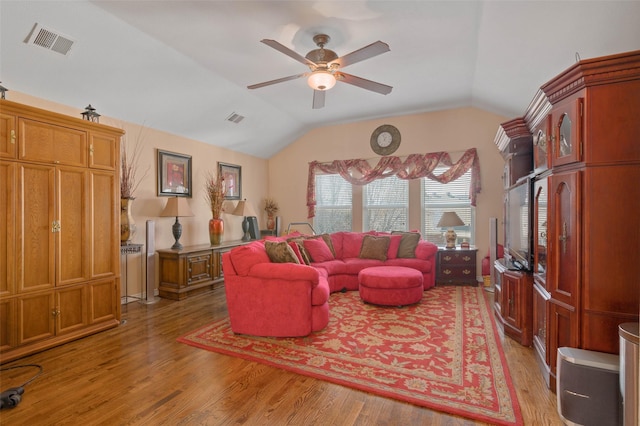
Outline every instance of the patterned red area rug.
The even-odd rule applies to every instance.
[[[265,338],[236,335],[230,330],[228,319],[220,320],[180,337],[178,341],[189,345],[262,363],[429,408],[494,424],[523,425],[520,407],[512,383],[490,309],[481,288],[445,286],[427,290],[420,304],[401,308],[366,305],[359,299],[358,292],[334,293],[330,299],[330,323],[325,329],[303,338]]]

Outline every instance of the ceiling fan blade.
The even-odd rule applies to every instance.
[[[248,89],[255,89],[263,87],[270,85],[279,83],[307,76],[309,74],[307,73],[303,73],[301,74],[293,75],[273,80],[255,84],[247,86]]]
[[[318,65],[308,59],[287,47],[278,42],[274,40],[268,39],[262,39],[261,42],[298,61],[302,63],[311,67],[316,67]]]
[[[314,90],[313,101],[312,109],[319,109],[324,107],[325,103],[325,92],[327,91]]]
[[[385,95],[389,94],[392,91],[393,87],[362,78],[352,75],[344,73],[338,73],[337,72],[338,76],[337,80],[342,82],[356,86],[361,88],[379,93]]]
[[[342,68],[347,66],[378,55],[390,51],[389,45],[381,41],[377,41],[369,45],[342,56],[331,63],[337,63]]]

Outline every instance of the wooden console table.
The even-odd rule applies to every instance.
[[[224,242],[216,247],[208,244],[189,246],[185,246],[181,250],[169,249],[158,250],[159,258],[159,296],[165,298],[176,300],[182,300],[192,295],[213,290],[215,284],[223,282],[222,254],[234,248],[249,243],[241,240]]]

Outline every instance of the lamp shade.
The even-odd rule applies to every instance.
[[[167,202],[166,206],[159,216],[164,217],[188,217],[195,216],[190,208],[186,198],[182,197],[170,197]]]
[[[449,212],[444,212],[437,225],[437,227],[445,228],[445,227],[449,228],[459,226],[464,226],[465,224],[455,211],[451,211]]]
[[[320,71],[315,71],[309,76],[308,80],[308,84],[312,89],[317,90],[323,91],[331,89],[336,83],[336,79],[335,76],[327,71],[319,70]]]
[[[245,198],[245,200],[240,200],[232,213],[232,214],[238,216],[242,216],[246,217],[257,216],[257,215],[251,205],[251,204],[247,203]]]

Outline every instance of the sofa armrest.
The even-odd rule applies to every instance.
[[[421,259],[430,260],[434,258],[436,253],[437,253],[438,249],[437,245],[426,240],[420,240],[416,248],[415,253],[416,257]]]

